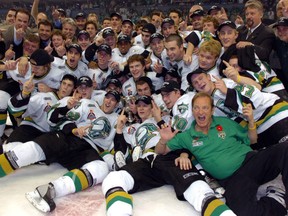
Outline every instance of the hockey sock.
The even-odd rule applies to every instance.
[[[74,184],[75,188],[75,192],[77,192],[85,189],[91,186],[93,183],[90,173],[86,170],[78,169],[74,169],[65,174],[64,177],[66,176],[71,178]],[[54,185],[55,185],[54,181],[53,184]]]
[[[15,169],[12,165],[10,161],[6,155],[7,154],[1,154],[0,157],[0,177],[3,177],[13,172]]]
[[[112,215],[110,216],[117,215],[132,215],[133,204],[132,197],[132,196],[126,192],[120,187],[116,187],[111,189],[106,193],[105,197],[106,199],[106,207],[107,215]]]
[[[222,201],[221,200],[216,198],[217,197],[209,197],[205,202],[202,208],[202,214],[200,215],[207,216],[230,216],[235,215],[231,209]]]

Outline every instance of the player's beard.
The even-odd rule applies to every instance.
[[[252,19],[248,19],[246,22],[246,23],[248,27],[249,28],[250,28],[254,25],[254,21]]]

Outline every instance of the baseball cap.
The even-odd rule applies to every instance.
[[[111,84],[115,85],[117,87],[121,88],[122,86],[121,82],[117,79],[113,78],[114,79],[111,79],[108,83],[106,87],[110,85]]]
[[[192,79],[191,81],[192,75],[198,74],[205,73],[206,73],[203,69],[199,68],[189,73],[186,78],[189,84],[192,85]]]
[[[91,38],[90,37],[89,33],[85,30],[83,30],[79,31],[79,33],[77,35],[77,39],[81,36],[83,35],[87,37],[87,38]]]
[[[151,35],[155,33],[156,31],[156,30],[155,26],[151,23],[148,23],[144,25],[142,29],[142,32],[146,32],[151,34]]]
[[[224,22],[220,24],[217,30],[219,32],[220,31],[222,27],[227,26],[231,27],[232,29],[236,29],[236,26],[234,22],[227,20],[229,21],[224,21]]]
[[[195,10],[190,16],[190,18],[193,18],[195,16],[204,16],[205,14],[204,10],[198,9],[199,10]]]
[[[114,30],[111,28],[107,28],[103,30],[102,36],[104,39],[109,36],[114,36],[115,34]]]
[[[153,40],[153,39],[158,38],[162,40],[164,39],[164,36],[162,34],[158,33],[155,33],[151,35],[150,38],[150,42],[154,41]]]
[[[41,49],[37,49],[39,50],[34,51],[30,57],[30,62],[32,65],[39,66],[43,66],[50,63],[54,61],[54,57],[53,56],[48,54],[45,50]]]
[[[176,69],[172,67],[173,68],[171,68],[166,72],[165,76],[168,75],[169,75],[176,78],[180,78],[180,76]]]
[[[208,15],[210,15],[213,10],[220,11],[221,11],[221,7],[217,6],[218,5],[213,5],[213,7],[212,5],[208,11]]]
[[[84,13],[80,12],[81,13],[77,13],[75,17],[75,19],[81,18],[85,19],[86,17],[86,15]]]
[[[118,13],[116,12],[114,12],[110,14],[110,18],[115,17],[115,16],[122,20],[122,16]]]
[[[115,90],[110,90],[112,91],[108,91],[105,95],[105,97],[109,95],[113,95],[117,102],[119,102],[121,97],[120,98],[120,93]]]
[[[117,43],[124,41],[125,42],[131,42],[131,40],[130,36],[123,34],[122,34],[118,36]]]
[[[126,19],[122,21],[122,25],[126,23],[129,23],[133,28],[134,24],[130,19]]]
[[[73,48],[77,50],[78,53],[82,54],[82,49],[79,44],[74,43],[74,44],[69,45],[67,49],[67,51],[68,51]]]
[[[163,84],[160,90],[162,93],[162,91],[165,92],[171,92],[176,90],[180,90],[180,86],[177,82],[173,80],[169,80],[169,81],[163,83]]]
[[[62,8],[58,8],[57,11],[62,14],[66,17],[66,13],[64,9]]]
[[[112,54],[112,51],[110,46],[106,44],[102,44],[98,47],[97,52],[103,51],[110,55]]]
[[[165,18],[162,22],[161,24],[161,28],[163,28],[164,25],[168,23],[168,24],[173,25],[175,25],[175,23],[173,19],[169,18]]]
[[[77,81],[77,87],[78,87],[82,85],[84,85],[88,87],[92,87],[93,86],[93,82],[91,78],[88,76],[81,76]]]
[[[281,17],[273,26],[273,28],[280,26],[288,26],[288,18],[286,17]]]
[[[136,101],[135,103],[136,105],[140,102],[142,101],[143,102],[146,104],[152,104],[152,100],[154,100],[149,96],[143,95],[145,96],[139,96]]]

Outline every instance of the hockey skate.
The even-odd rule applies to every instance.
[[[56,205],[53,199],[54,197],[55,199],[55,191],[54,187],[50,182],[49,184],[38,186],[34,191],[25,193],[25,196],[30,203],[41,212],[49,212],[53,211],[56,207]]]
[[[133,162],[137,161],[142,155],[142,150],[141,146],[138,145],[134,147],[132,154],[132,158]]]
[[[120,151],[116,151],[118,152],[115,152],[114,157],[114,168],[116,171],[123,167],[125,164],[126,166],[126,162],[124,154]]]

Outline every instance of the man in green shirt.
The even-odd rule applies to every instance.
[[[177,130],[172,132],[170,126],[160,129],[161,138],[155,149],[156,153],[161,154],[165,154],[173,150],[186,148],[192,153],[207,172],[220,181],[220,183],[225,189],[226,204],[239,216],[256,215],[287,215],[286,207],[287,197],[284,191],[279,188],[268,186],[266,195],[257,200],[256,195],[259,186],[275,178],[281,173],[287,191],[288,185],[288,171],[287,167],[288,153],[288,146],[286,142],[275,145],[267,149],[258,152],[254,151],[250,148],[249,143],[254,143],[257,138],[256,127],[253,119],[252,108],[250,104],[243,108],[243,114],[248,120],[248,132],[239,125],[228,118],[222,117],[213,117],[213,100],[209,94],[201,92],[195,95],[192,101],[192,110],[195,120],[189,129],[177,135]],[[191,167],[191,163],[188,158],[182,165]]]

